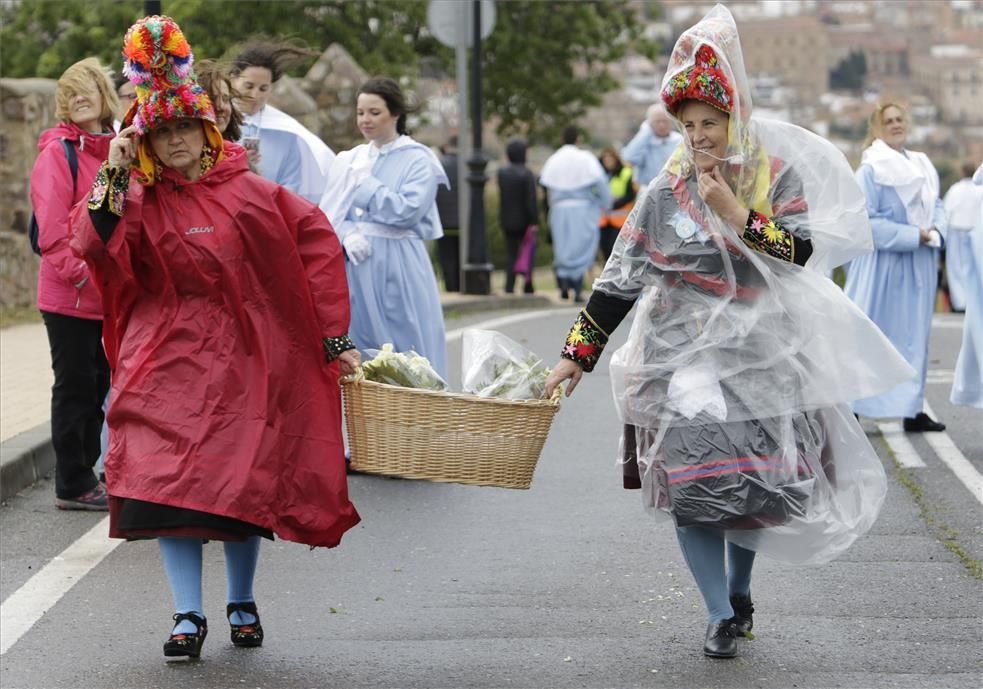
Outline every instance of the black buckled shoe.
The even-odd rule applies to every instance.
[[[712,658],[734,658],[737,653],[737,626],[732,618],[716,623],[708,624],[704,648],[705,655]]]
[[[754,609],[750,595],[738,594],[730,595],[730,602],[735,614],[733,620],[737,628],[737,632],[738,636],[753,637],[750,633],[753,626],[753,615]]]
[[[197,630],[194,634],[183,633],[171,634],[168,640],[163,644],[163,652],[165,657],[185,657],[198,658],[205,638],[207,634],[207,623],[205,619],[193,613],[177,613],[172,617],[176,625],[186,619],[196,626]]]
[[[230,635],[233,645],[237,647],[260,647],[263,642],[264,634],[255,602],[244,602],[227,604],[227,617],[231,618],[234,612],[239,612],[249,614],[255,617],[255,622],[248,624],[238,625],[230,623]]]
[[[903,423],[903,428],[905,432],[940,432],[946,429],[945,424],[934,420],[924,412],[920,412],[913,418],[904,418]]]

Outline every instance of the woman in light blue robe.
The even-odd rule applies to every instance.
[[[603,211],[611,206],[611,197],[606,172],[594,155],[575,146],[579,138],[577,129],[571,126],[565,129],[563,135],[564,144],[544,164],[540,182],[549,191],[549,220],[554,252],[554,266],[562,297],[567,298],[569,289],[574,289],[574,300],[580,303],[584,277],[596,259],[600,238],[599,224]]]
[[[448,374],[444,323],[437,283],[425,242],[444,236],[435,201],[438,184],[450,185],[438,159],[431,150],[405,134],[406,105],[399,87],[391,79],[373,78],[360,88],[358,99],[358,126],[370,142],[339,154],[329,170],[328,183],[321,206],[338,233],[346,252],[351,309],[350,336],[361,351],[377,349],[390,342],[398,352],[414,351],[428,359],[436,372],[446,379]]]
[[[853,260],[849,265],[844,291],[879,328],[919,375],[877,396],[856,401],[853,407],[856,414],[873,418],[903,417],[905,430],[911,432],[944,430],[945,426],[929,418],[923,411],[929,340],[938,282],[937,270],[942,237],[946,230],[945,214],[939,195],[938,175],[925,154],[906,150],[903,146],[907,131],[907,120],[903,110],[894,104],[885,104],[872,114],[872,134],[877,137],[865,151],[856,178],[864,192],[875,248],[873,252]]]
[[[975,227],[968,234],[968,251],[963,255],[964,265],[966,309],[963,327],[963,342],[957,361],[950,401],[955,404],[983,409],[983,203],[979,209]],[[983,164],[972,177],[975,184],[983,185]]]

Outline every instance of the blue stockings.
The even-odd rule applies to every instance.
[[[729,598],[733,594],[749,594],[751,575],[755,552],[725,541],[725,530],[700,527],[676,527],[677,537],[685,560],[703,596],[711,624],[733,617],[734,613]]]
[[[158,537],[164,567],[171,589],[176,613],[194,613],[204,618],[202,588],[202,540],[197,538]],[[224,543],[227,579],[227,602],[253,602],[253,582],[259,553],[260,537],[254,536],[240,542],[230,541]],[[235,624],[248,624],[256,620],[248,613],[235,612],[229,622]],[[194,624],[187,620],[182,620],[171,633],[194,633],[196,629]]]

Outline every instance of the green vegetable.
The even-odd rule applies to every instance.
[[[448,388],[447,384],[433,369],[428,359],[414,352],[405,353],[395,352],[392,343],[386,343],[375,357],[361,366],[366,380],[404,387],[442,391]]]

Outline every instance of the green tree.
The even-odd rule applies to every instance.
[[[567,123],[575,120],[619,83],[610,72],[607,64],[625,56],[629,49],[653,57],[658,46],[643,38],[643,28],[635,6],[616,0],[597,0],[590,2],[518,0],[498,3],[495,30],[482,46],[484,113],[495,120],[500,133],[524,132],[533,139],[551,139]],[[163,10],[180,23],[199,58],[226,56],[238,43],[255,34],[299,39],[318,51],[337,41],[370,73],[409,78],[411,84],[423,63],[443,68],[448,75],[453,74],[453,51],[437,42],[426,29],[426,0],[163,0]],[[143,3],[137,0],[33,0],[0,3],[0,76],[57,78],[71,63],[88,56],[96,55],[107,64],[118,69],[123,33],[142,13]],[[653,17],[655,4],[647,2],[641,8]]]

